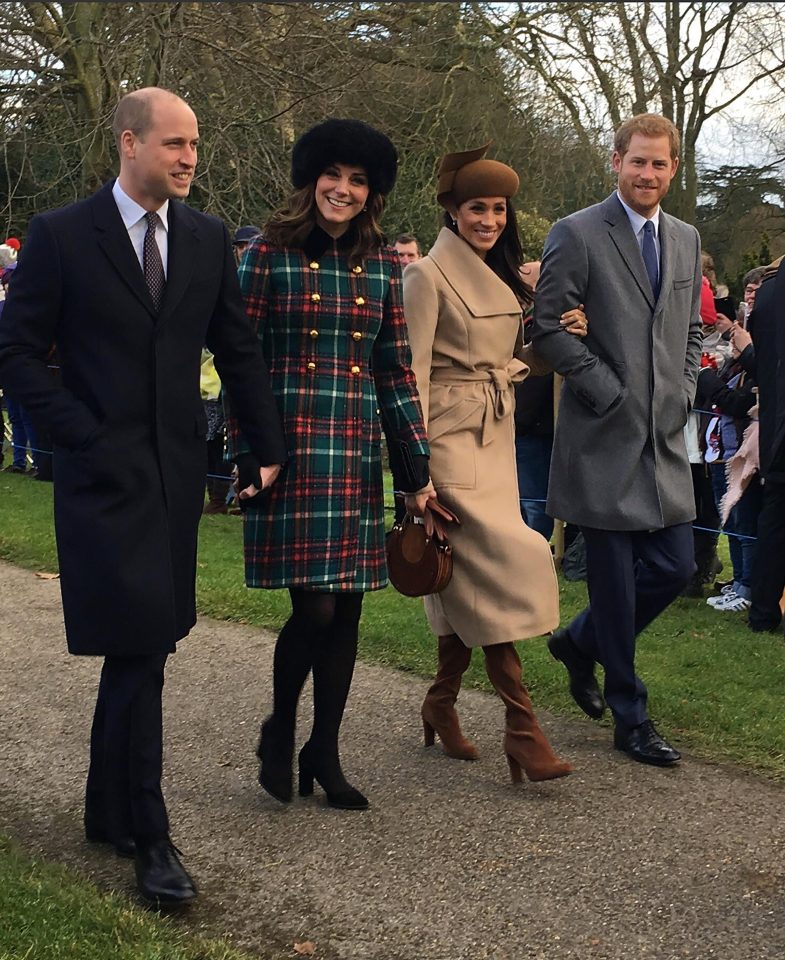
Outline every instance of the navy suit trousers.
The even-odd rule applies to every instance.
[[[603,666],[605,673],[604,695],[616,722],[625,727],[634,727],[647,719],[647,689],[635,671],[636,638],[681,592],[695,571],[692,524],[685,523],[653,531],[609,531],[582,527],[587,549],[587,576],[590,605],[569,624],[568,632],[574,644],[584,653]]]
[[[91,734],[91,750],[86,792],[85,820],[87,831],[98,830],[112,840],[130,836],[142,843],[165,838],[170,830],[161,786],[162,766],[162,695],[166,654],[133,657],[105,657],[101,675]]]

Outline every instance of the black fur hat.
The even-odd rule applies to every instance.
[[[365,122],[349,119],[328,119],[305,132],[295,143],[292,154],[292,184],[298,189],[314,183],[329,163],[341,163],[363,167],[367,173],[371,190],[386,196],[392,189],[396,180],[398,158],[396,149],[388,137]]]

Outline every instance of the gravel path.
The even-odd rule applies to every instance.
[[[312,940],[319,960],[517,960],[525,958],[600,960],[760,960],[785,957],[783,830],[785,788],[742,772],[686,759],[680,769],[663,771],[634,764],[609,748],[609,730],[590,723],[542,716],[544,728],[578,772],[565,781],[511,786],[501,746],[502,708],[496,697],[472,690],[461,695],[461,715],[482,756],[476,764],[453,761],[421,746],[419,716],[424,681],[387,669],[359,664],[342,739],[347,772],[372,799],[372,809],[362,814],[329,810],[318,796],[284,808],[265,796],[256,782],[255,746],[260,713],[270,700],[272,636],[247,626],[202,620],[168,667],[166,694],[166,792],[176,840],[201,887],[201,899],[180,922],[200,933],[225,937],[266,960],[294,957],[293,942]],[[132,866],[83,842],[81,816],[87,737],[100,661],[66,656],[57,583],[0,563],[0,642],[4,651],[0,709],[0,830],[14,836],[28,852],[74,866],[104,888],[133,894]]]

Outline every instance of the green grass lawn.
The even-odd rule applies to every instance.
[[[753,634],[747,629],[743,614],[718,614],[699,600],[678,599],[640,638],[637,663],[649,688],[651,713],[665,732],[683,746],[706,759],[728,761],[753,768],[772,777],[785,779],[785,722],[783,704],[785,685],[785,648],[781,635]],[[198,575],[198,601],[201,614],[277,629],[287,617],[288,596],[285,591],[248,590],[243,586],[241,518],[217,515],[202,519]],[[361,628],[361,657],[428,677],[435,665],[435,646],[419,601],[402,597],[390,588],[367,596]],[[34,570],[57,570],[51,519],[52,486],[5,473],[0,474],[0,557]],[[542,639],[520,645],[526,676],[535,704],[562,714],[582,716],[568,697],[563,669],[550,658]],[[585,585],[560,581],[562,622],[566,622],[584,605]],[[480,652],[476,651],[466,682],[488,690]],[[729,569],[725,540],[720,542]]]
[[[61,867],[30,860],[8,841],[0,837],[0,960],[149,960],[250,960],[247,954],[241,953],[219,941],[194,938],[168,920],[146,912],[121,897],[104,895],[76,874]]]

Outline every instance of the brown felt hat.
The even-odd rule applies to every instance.
[[[519,177],[512,168],[498,161],[486,159],[485,154],[493,142],[489,141],[484,146],[470,150],[447,154],[442,159],[438,170],[437,200],[445,209],[451,205],[457,207],[469,199],[494,196],[510,198],[517,192],[519,185]]]

